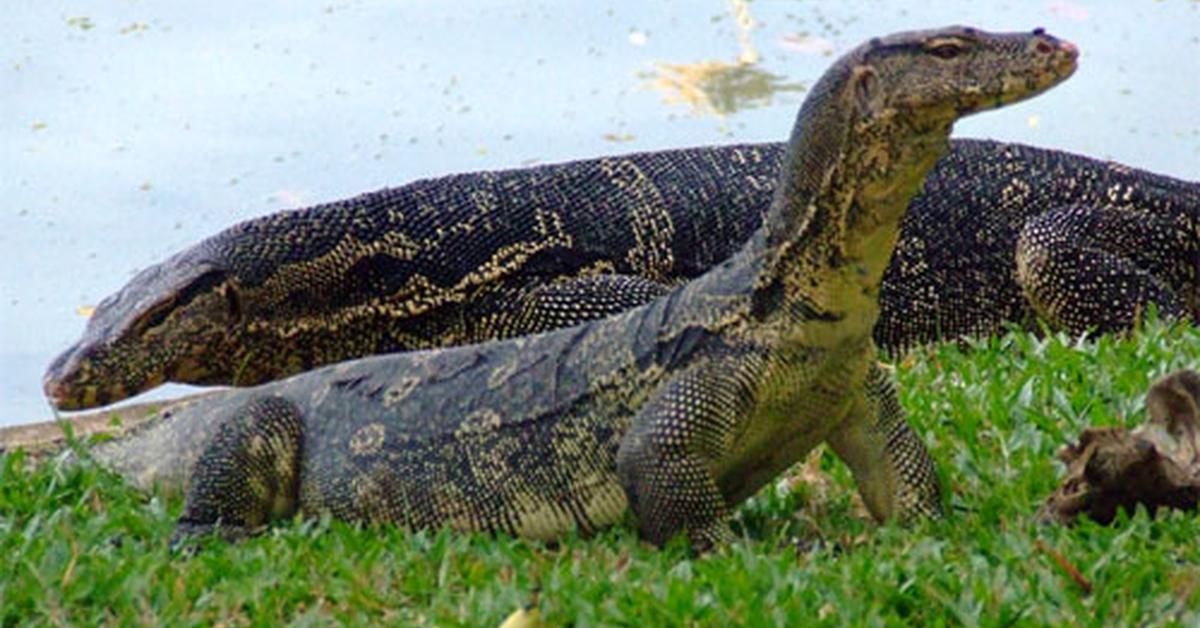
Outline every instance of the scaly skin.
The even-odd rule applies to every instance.
[[[873,39],[837,61],[814,87],[799,113],[781,173],[781,184],[763,225],[734,257],[665,296],[616,316],[543,334],[471,346],[365,358],[304,373],[275,383],[208,396],[181,410],[174,424],[212,424],[214,434],[197,462],[177,532],[179,539],[216,530],[232,538],[251,532],[273,517],[326,512],[343,519],[465,530],[488,530],[544,539],[611,525],[632,509],[643,537],[657,545],[682,532],[698,552],[730,540],[727,511],[823,441],[850,465],[869,510],[879,518],[933,515],[941,509],[936,477],[924,447],[903,421],[882,373],[873,368],[876,349],[871,336],[878,314],[878,292],[906,205],[946,146],[952,123],[962,115],[1032,96],[1067,78],[1075,69],[1076,48],[1042,33],[997,35],[956,27]]]
[[[60,409],[78,409],[111,403],[166,381],[251,386],[329,363],[375,354],[464,344],[554,329],[638,305],[726,259],[758,228],[773,195],[784,143],[684,149],[426,180],[344,201],[259,218],[237,225],[141,273],[116,295],[99,305],[83,338],[48,368],[45,390]],[[1070,332],[1125,330],[1152,301],[1164,316],[1186,317],[1196,312],[1200,185],[1067,153],[982,140],[951,140],[951,151],[937,163],[905,215],[895,255],[883,279],[875,341],[889,353],[934,340],[1000,332],[1010,323],[1034,329],[1038,317]],[[1111,227],[1092,228],[1101,214]]]

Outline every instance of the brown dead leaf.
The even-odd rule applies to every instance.
[[[1078,443],[1064,447],[1058,454],[1059,459],[1068,465],[1067,473],[1060,486],[1039,509],[1038,520],[1072,524],[1082,513],[1103,524],[1111,523],[1120,509],[1131,513],[1140,503],[1153,515],[1162,507],[1194,511],[1200,498],[1200,374],[1187,369],[1170,374],[1152,386],[1147,396],[1146,407],[1150,418],[1145,424],[1132,430],[1119,427],[1089,428],[1082,433]]]

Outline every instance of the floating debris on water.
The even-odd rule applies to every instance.
[[[66,18],[66,25],[86,31],[95,28],[95,24],[89,17],[83,16],[77,16],[73,17]]]
[[[693,115],[715,115],[721,117],[743,109],[769,105],[774,94],[778,92],[802,92],[805,88],[804,84],[784,82],[783,78],[752,65],[719,61],[704,61],[690,64],[657,63],[655,72],[646,76],[650,87],[664,93],[667,104],[690,104]]]

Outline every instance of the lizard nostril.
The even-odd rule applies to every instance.
[[[1043,40],[1039,40],[1036,45],[1036,51],[1041,54],[1048,54],[1052,52],[1053,48],[1049,43]]]

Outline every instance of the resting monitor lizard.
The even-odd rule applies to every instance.
[[[52,363],[45,377],[48,396],[63,410],[109,404],[165,381],[251,386],[330,363],[373,354],[471,343],[552,329],[639,305],[727,259],[757,230],[775,192],[785,144],[756,144],[663,151],[514,170],[456,175],[422,181],[333,203],[261,217],[232,227],[146,270],[97,308],[82,339]],[[1001,331],[1009,324],[1035,328],[1037,318],[1074,333],[1090,328],[1108,331],[1128,328],[1152,302],[1165,317],[1196,317],[1200,247],[1200,185],[1058,151],[980,140],[953,140],[909,208],[880,292],[881,312],[874,334],[877,345],[893,353],[919,343]]]

